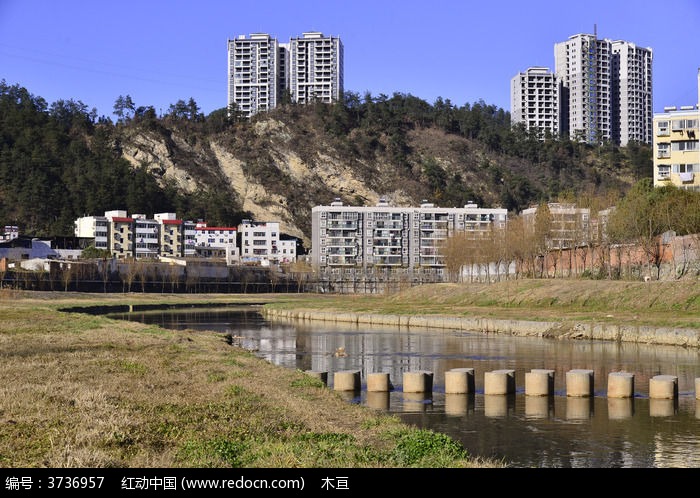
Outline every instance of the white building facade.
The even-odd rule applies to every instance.
[[[289,87],[292,100],[297,103],[302,104],[313,102],[331,103],[339,100],[344,90],[344,52],[343,45],[339,37],[326,36],[319,32],[306,32],[300,37],[292,38],[290,42],[289,75]]]
[[[564,42],[556,43],[554,47],[555,65],[555,74],[561,85],[560,126],[563,134],[568,134],[572,139],[594,144],[599,144],[608,141],[625,146],[631,139],[651,144],[652,96],[652,49],[639,47],[632,43],[619,40],[599,39],[596,34],[576,34]]]
[[[511,81],[511,124],[523,123],[526,129],[538,131],[541,140],[548,134],[553,137],[558,137],[560,132],[559,125],[559,85],[555,74],[545,67],[530,67],[524,72],[518,73]]]
[[[289,43],[281,43],[266,33],[255,33],[228,40],[228,91],[227,102],[228,106],[234,105],[240,114],[246,117],[275,108],[288,96],[290,102],[303,104],[315,101],[330,103],[340,99],[343,92],[343,46],[339,37],[326,36],[319,32],[308,32],[299,37],[291,39]]]
[[[322,270],[350,268],[427,268],[440,271],[444,266],[444,257],[439,249],[447,238],[459,232],[471,233],[476,237],[493,229],[505,229],[507,221],[507,210],[502,208],[480,208],[470,203],[461,208],[441,208],[426,202],[417,207],[395,207],[383,200],[373,207],[344,206],[339,199],[326,206],[312,207],[312,236],[311,265]]]
[[[214,226],[210,226],[205,222],[200,221],[196,223],[195,230],[195,239],[196,251],[198,255],[206,257],[224,257],[229,261],[234,261],[238,259],[237,236],[237,227]]]
[[[260,222],[248,220],[244,220],[238,227],[238,231],[240,235],[240,255],[242,263],[257,264],[265,266],[269,265],[270,263],[277,264],[281,263],[280,244],[280,226],[278,222]]]
[[[236,39],[228,40],[228,105],[234,104],[239,112],[246,117],[274,108],[282,91],[280,84],[284,85],[285,78],[279,79],[280,69],[280,49],[277,40],[266,34],[256,33],[249,36],[241,35]]]

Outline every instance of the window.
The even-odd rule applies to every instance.
[[[670,176],[671,170],[671,166],[667,165],[659,165],[658,168],[658,178],[660,179],[665,178],[669,178]]]
[[[676,120],[672,120],[672,131],[681,131],[685,129],[690,129],[697,128],[698,121],[695,119],[678,119]]]
[[[672,167],[672,172],[675,173],[690,173],[694,172],[697,168],[693,167],[696,165],[692,164],[673,164]],[[661,166],[659,166],[659,169],[661,169]]]
[[[658,146],[658,153],[657,157],[660,158],[669,158],[670,156],[670,152],[671,148],[669,143],[659,143]]]
[[[680,141],[672,143],[672,151],[691,151],[698,150],[698,142],[690,140],[691,141]]]

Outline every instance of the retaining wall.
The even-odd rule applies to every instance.
[[[267,317],[300,320],[317,320],[335,322],[404,327],[427,327],[445,329],[464,330],[513,335],[568,339],[604,340],[690,347],[700,347],[700,329],[677,328],[593,322],[545,322],[469,317],[458,317],[439,315],[407,315],[375,314],[344,312],[328,312],[304,310],[281,310],[264,308],[260,311]]]

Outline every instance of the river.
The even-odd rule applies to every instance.
[[[339,392],[349,401],[397,415],[407,423],[445,433],[462,443],[471,455],[502,459],[517,468],[700,468],[700,400],[695,399],[695,378],[700,376],[700,351],[690,348],[583,340],[564,340],[509,336],[440,329],[383,327],[303,321],[268,321],[253,307],[200,310],[172,310],[110,314],[111,317],[139,321],[173,329],[211,330],[229,335],[233,344],[250,350],[270,362],[287,368],[328,372],[328,386],[333,389],[333,372],[360,369],[363,387],[358,392]],[[483,395],[484,372],[508,368],[515,371],[516,392],[505,396]],[[594,395],[589,398],[567,397],[565,386],[566,372],[573,369],[589,369],[594,371]],[[554,394],[545,397],[524,395],[525,373],[533,369],[554,369]],[[470,394],[444,394],[444,377],[447,369],[474,368],[475,392]],[[608,373],[619,371],[634,373],[634,398],[625,399],[606,398]],[[656,375],[672,375],[678,378],[678,397],[674,400],[649,399],[649,380]],[[425,394],[402,393],[403,372],[426,371],[433,372],[433,390]],[[368,373],[387,372],[394,389],[387,393],[367,393],[365,381]]]

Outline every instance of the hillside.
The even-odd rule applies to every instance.
[[[540,141],[522,130],[510,130],[508,113],[482,102],[458,108],[427,104],[416,97],[401,95],[361,100],[348,97],[342,105],[286,106],[248,120],[229,119],[224,108],[207,116],[174,111],[158,118],[150,107],[138,108],[116,123],[90,115],[80,102],[46,103],[21,88],[4,85],[0,89],[0,125],[3,154],[0,159],[0,224],[18,224],[22,233],[44,236],[72,234],[73,219],[114,209],[149,214],[174,210],[183,219],[202,219],[217,225],[238,224],[241,219],[280,221],[283,232],[301,238],[309,248],[311,207],[340,198],[348,205],[373,205],[382,197],[399,206],[417,205],[424,199],[441,206],[460,206],[470,201],[485,207],[504,207],[515,213],[535,202],[563,197],[593,204],[595,199],[617,199],[637,180],[652,173],[650,149],[645,146],[615,147],[611,145],[592,147],[563,140]]]
[[[513,212],[541,199],[564,193],[568,195],[597,195],[624,194],[637,178],[621,152],[615,150],[615,161],[589,150],[581,157],[553,158],[546,164],[492,150],[481,141],[446,132],[435,126],[423,127],[412,124],[401,132],[403,154],[398,158],[389,132],[352,128],[347,135],[338,136],[328,132],[325,120],[311,109],[298,109],[280,110],[256,117],[252,123],[239,124],[221,132],[205,134],[188,127],[173,126],[155,131],[134,125],[123,129],[122,154],[134,167],[146,166],[150,172],[164,181],[174,181],[182,191],[193,192],[201,188],[226,188],[231,190],[231,203],[257,220],[279,220],[288,234],[302,238],[308,248],[311,207],[329,203],[336,197],[351,205],[374,205],[382,196],[401,206],[416,205],[425,199],[443,206],[460,206],[471,200],[485,207],[505,206]]]

